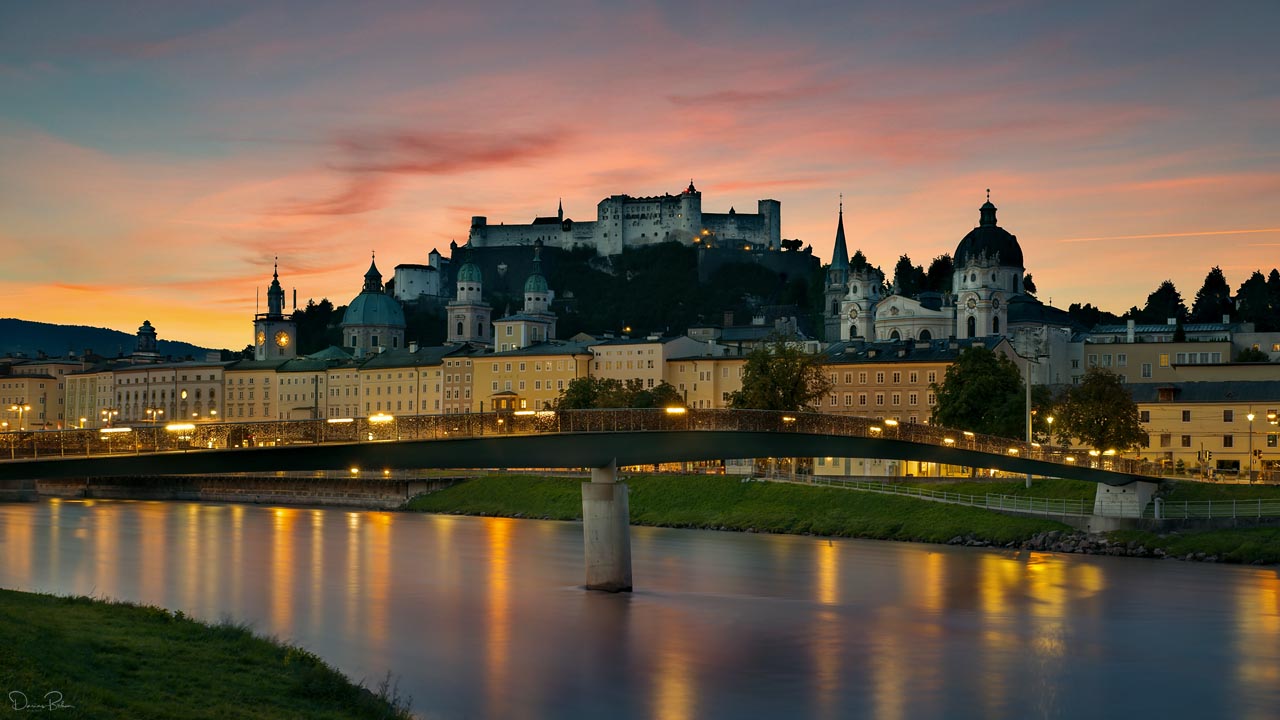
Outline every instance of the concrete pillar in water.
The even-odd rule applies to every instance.
[[[606,467],[592,469],[592,482],[582,484],[584,547],[587,589],[629,593],[632,589],[632,577],[630,553],[628,487],[623,483],[618,483],[616,476],[616,461],[611,461]]]

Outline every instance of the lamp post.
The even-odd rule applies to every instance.
[[[1253,451],[1253,422],[1255,418],[1255,414],[1251,411],[1245,416],[1249,423],[1248,452],[1248,478],[1250,483],[1253,483],[1254,478],[1253,473],[1253,462],[1254,458]]]
[[[1047,436],[1048,445],[1052,448],[1052,426],[1055,419],[1052,415],[1048,415],[1045,419],[1048,425],[1048,431],[1047,429],[1048,438]]]
[[[15,410],[18,414],[19,431],[25,431],[24,413],[31,411],[31,405],[25,404],[25,400],[20,400],[17,404],[11,405],[9,409],[11,412]]]

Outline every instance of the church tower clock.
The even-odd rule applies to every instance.
[[[278,264],[273,270],[273,280],[268,290],[268,312],[254,316],[254,359],[259,361],[274,360],[286,360],[296,357],[296,324],[283,314],[284,300],[284,291],[278,280]]]

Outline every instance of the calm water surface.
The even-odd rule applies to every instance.
[[[160,605],[214,621],[226,616],[252,623],[256,630],[300,643],[351,676],[372,685],[391,669],[423,718],[879,718],[1196,717],[1273,718],[1280,716],[1280,578],[1275,570],[877,542],[632,528],[636,593],[613,596],[583,591],[582,528],[576,523],[185,503],[45,501],[0,506],[0,587],[104,596]]]

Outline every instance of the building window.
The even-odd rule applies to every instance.
[[[1150,410],[1140,410],[1140,422],[1145,423],[1150,423]]]
[[[885,403],[885,397],[883,393],[876,393],[875,400],[877,406],[883,406]]]
[[[858,397],[858,402],[859,406],[866,406],[868,402],[868,397],[866,393],[860,393]]]
[[[1141,377],[1146,378],[1152,378],[1152,367],[1150,363],[1143,363],[1141,367]]]
[[[1223,436],[1223,448],[1232,448],[1235,446],[1233,444],[1234,440],[1233,435],[1228,434]]]
[[[1234,411],[1231,409],[1223,409],[1223,422],[1229,423],[1234,421]]]
[[[1182,422],[1191,422],[1191,410],[1183,410],[1181,413],[1181,418]]]
[[[1275,433],[1267,434],[1266,444],[1268,448],[1273,448],[1277,447],[1278,441],[1280,439],[1280,435]]]
[[[1181,435],[1181,447],[1186,448],[1190,448],[1192,441],[1192,435]]]
[[[1127,367],[1127,354],[1121,353],[1116,355],[1116,363],[1118,367]]]
[[[908,397],[908,404],[913,406],[918,404],[918,393],[910,393]]]
[[[1169,367],[1169,354],[1165,353],[1159,354],[1159,367],[1165,368]]]
[[[837,396],[833,394],[829,396],[829,405],[833,407],[837,405]]]
[[[1163,448],[1171,447],[1172,444],[1171,439],[1171,434],[1167,433],[1162,433],[1160,436],[1160,447]]]

